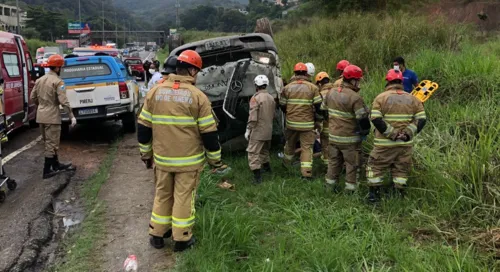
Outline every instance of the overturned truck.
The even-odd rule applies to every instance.
[[[196,50],[203,59],[203,68],[197,76],[196,86],[205,93],[211,102],[214,111],[219,121],[218,129],[221,143],[226,143],[225,147],[234,150],[244,147],[243,139],[249,114],[249,101],[256,91],[253,81],[258,74],[266,74],[270,81],[268,88],[269,93],[277,99],[283,85],[277,49],[272,37],[266,34],[257,33],[243,35],[222,37],[199,41],[183,45],[173,50],[170,55],[177,56],[185,50]],[[283,115],[277,107],[273,135],[281,136],[283,132]]]

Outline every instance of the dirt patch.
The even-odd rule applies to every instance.
[[[106,238],[99,244],[99,254],[102,258],[103,263],[100,269],[104,271],[119,271],[128,255],[136,255],[140,271],[162,271],[174,267],[175,259],[169,242],[165,250],[156,250],[149,245],[148,227],[154,195],[154,188],[153,171],[146,169],[139,155],[139,149],[134,135],[127,135],[118,147],[117,155],[112,167],[108,181],[101,190],[99,197],[106,204]]]

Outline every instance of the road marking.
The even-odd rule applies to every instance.
[[[145,60],[150,60],[150,56],[155,52],[150,52],[146,58]]]
[[[42,137],[43,136],[40,136],[28,144],[21,148],[13,152],[4,158],[2,160],[2,165],[4,165],[9,161],[14,158],[21,153],[31,148],[41,141]]]

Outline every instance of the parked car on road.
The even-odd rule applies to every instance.
[[[138,80],[143,81],[145,80],[145,72],[141,58],[134,57],[132,58],[126,58],[124,59],[124,63],[128,65],[130,67],[132,75]]]
[[[136,112],[139,107],[139,87],[137,83],[128,73],[124,65],[119,63],[121,61],[110,56],[87,56],[85,57],[70,57],[65,60],[65,65],[61,71],[61,78],[65,81],[66,87],[66,93],[72,109],[78,123],[100,122],[108,120],[121,120],[125,131],[128,132],[135,132],[136,128]],[[69,130],[69,116],[63,112],[63,134]]]

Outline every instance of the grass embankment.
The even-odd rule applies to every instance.
[[[99,192],[103,184],[107,181],[112,164],[116,155],[117,147],[120,140],[117,140],[110,148],[106,157],[102,162],[97,172],[91,177],[83,183],[80,193],[80,197],[84,199],[86,215],[85,219],[81,225],[79,230],[64,241],[63,248],[66,253],[64,259],[48,270],[52,271],[96,271],[100,265],[94,261],[98,259],[96,248],[97,244],[105,235],[105,208],[98,199]]]
[[[298,22],[276,35],[285,78],[289,78],[293,64],[299,61],[311,61],[317,65],[317,70],[333,71],[337,61],[345,58],[367,70],[361,92],[368,106],[384,88],[384,75],[396,55],[405,55],[409,68],[416,70],[421,79],[434,80],[440,84],[439,92],[425,104],[429,123],[416,141],[414,158],[416,165],[411,177],[408,199],[388,197],[377,207],[370,206],[364,201],[366,186],[362,185],[359,193],[354,195],[333,194],[323,189],[324,169],[315,161],[315,183],[305,183],[300,180],[298,171],[289,173],[281,167],[278,158],[273,158],[274,176],[266,176],[266,182],[260,186],[251,186],[251,175],[244,155],[224,155],[225,160],[235,169],[230,181],[236,184],[236,192],[223,191],[215,187],[216,180],[207,176],[203,177],[199,192],[201,196],[195,232],[199,239],[197,247],[180,258],[177,269],[183,271],[490,271],[499,270],[498,253],[500,214],[500,166],[500,92],[500,41],[478,42],[472,29],[461,25],[449,25],[444,21],[400,14],[391,18],[365,14],[361,15],[344,15],[334,19],[314,19],[306,24]],[[370,139],[365,144],[366,153],[372,148]]]

